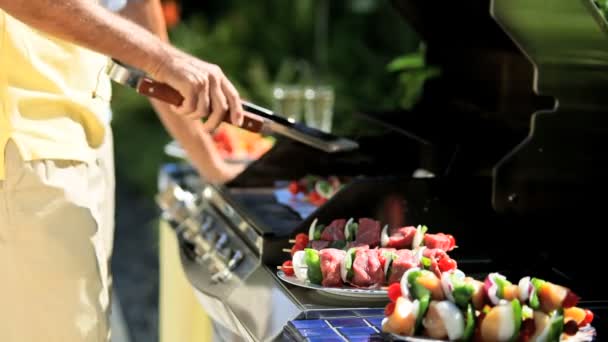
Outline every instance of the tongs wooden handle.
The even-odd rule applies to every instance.
[[[148,77],[144,76],[140,81],[137,88],[138,93],[151,97],[176,106],[180,106],[183,102],[184,98],[177,90],[167,84],[156,81]],[[246,112],[244,112],[244,119],[241,128],[245,129],[252,132],[257,133],[261,131],[264,125],[264,119],[257,115]],[[230,117],[226,116],[223,121],[231,124]],[[249,110],[245,104],[242,109]]]

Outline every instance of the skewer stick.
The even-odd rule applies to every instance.
[[[288,242],[290,243],[294,243],[297,241],[294,239],[289,239]]]
[[[287,253],[291,253],[291,249],[282,249],[282,251]]]

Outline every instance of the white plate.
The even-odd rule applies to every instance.
[[[596,333],[595,329],[591,325],[580,330],[577,334],[566,339],[562,339],[562,341],[567,342],[590,342],[595,340]],[[395,334],[389,334],[392,341],[422,342],[448,342],[448,341],[432,339],[423,337],[415,337],[403,336]]]
[[[277,273],[278,277],[282,280],[293,285],[319,291],[336,296],[372,299],[385,299],[388,301],[387,291],[380,289],[362,289],[351,287],[337,288],[325,287],[307,282],[302,281],[293,276],[288,276],[280,269]]]

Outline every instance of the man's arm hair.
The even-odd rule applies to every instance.
[[[159,68],[169,56],[168,45],[162,43],[161,39],[139,26],[105,9],[94,2],[89,0],[0,0],[0,8],[15,18],[38,30],[109,56],[141,69],[151,74],[155,74]]]

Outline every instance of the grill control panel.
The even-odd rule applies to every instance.
[[[161,189],[156,198],[159,207],[163,210],[162,218],[170,224],[176,232],[180,246],[182,264],[187,276],[193,285],[200,291],[208,295],[218,298],[226,298],[234,288],[240,285],[260,264],[259,256],[262,241],[253,228],[249,226],[245,220],[239,217],[229,204],[224,202],[212,186],[206,185],[198,189],[188,189],[169,173],[165,173]]]

